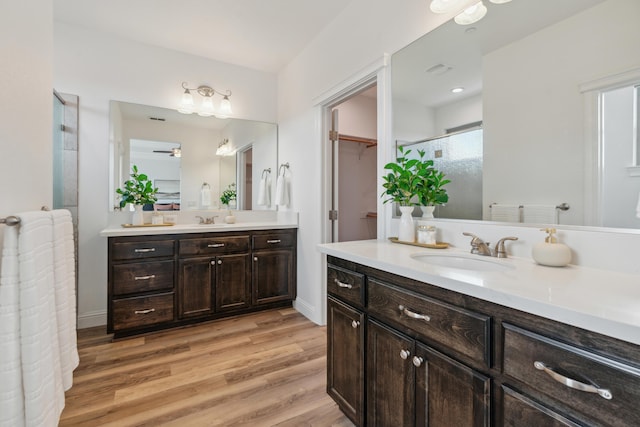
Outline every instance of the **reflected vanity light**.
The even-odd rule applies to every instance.
[[[469,25],[477,22],[485,16],[488,10],[481,0],[465,8],[464,11],[455,16],[454,21],[460,25]],[[434,13],[449,13],[459,11],[469,0],[432,0],[430,4],[430,10]],[[488,0],[492,3],[497,4],[502,4],[510,2],[512,0]]]
[[[456,88],[452,88],[451,91],[453,93],[460,93],[464,91],[464,88],[462,87],[454,87]]]
[[[183,82],[182,87],[184,90],[181,101],[177,110],[179,113],[188,114],[197,113],[198,115],[206,117],[215,116],[219,118],[228,118],[232,113],[231,104],[229,98],[232,93],[228,90],[223,93],[208,86],[202,85],[195,88],[189,88],[187,82]],[[195,91],[203,97],[200,109],[196,109],[193,97],[191,91]],[[223,97],[217,112],[212,101],[215,94],[221,95]]]
[[[235,152],[232,147],[230,143],[228,138],[224,138],[219,144],[215,154],[218,156],[230,156],[234,154],[235,154]]]

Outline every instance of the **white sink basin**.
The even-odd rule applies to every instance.
[[[411,255],[411,257],[423,263],[438,266],[465,270],[480,271],[503,271],[513,269],[513,266],[492,258],[478,255],[468,255],[468,256],[457,254],[429,254],[419,253]]]

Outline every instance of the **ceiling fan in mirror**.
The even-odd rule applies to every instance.
[[[153,150],[154,153],[164,153],[169,154],[170,157],[181,157],[181,148],[177,147],[175,148],[170,149],[172,150]]]

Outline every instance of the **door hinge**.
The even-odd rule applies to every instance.
[[[336,210],[330,210],[329,213],[329,220],[338,220],[338,211]]]
[[[339,135],[338,131],[334,130],[330,130],[329,133],[329,139],[332,141],[336,141],[339,139]]]

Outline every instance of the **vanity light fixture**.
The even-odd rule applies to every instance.
[[[477,22],[485,16],[488,10],[481,0],[473,5],[468,7],[461,13],[455,16],[454,20],[457,24],[462,25],[469,25]]]
[[[234,152],[233,148],[232,148],[228,138],[224,138],[219,144],[215,154],[218,156],[230,156],[234,154]]]
[[[211,86],[202,85],[195,88],[189,88],[187,82],[183,82],[182,87],[184,90],[181,102],[177,110],[181,113],[186,114],[196,113],[201,116],[208,117],[214,115],[219,118],[226,118],[232,113],[231,104],[229,98],[232,93],[228,90],[223,93],[210,87]],[[191,91],[195,91],[203,97],[200,109],[196,109]],[[216,94],[220,95],[223,97],[217,110],[214,108],[213,97]]]

